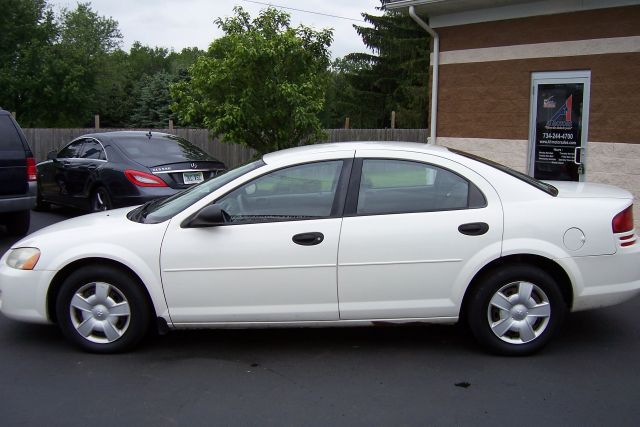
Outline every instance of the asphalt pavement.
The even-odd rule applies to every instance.
[[[149,339],[133,353],[102,356],[83,353],[68,345],[55,326],[23,324],[0,316],[0,426],[138,426],[311,425],[388,426],[490,425],[547,426],[636,425],[640,424],[640,297],[618,306],[571,315],[556,339],[538,355],[524,358],[495,357],[481,352],[463,327],[427,325],[365,328],[178,331]],[[32,212],[32,231],[80,213],[56,209],[50,213]],[[0,235],[0,250],[6,251],[16,239]]]

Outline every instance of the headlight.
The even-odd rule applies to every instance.
[[[24,270],[32,270],[38,262],[40,255],[40,250],[37,248],[26,247],[22,248],[13,249],[9,255],[7,259],[7,265],[13,268]]]

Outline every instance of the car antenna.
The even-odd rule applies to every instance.
[[[150,140],[152,136],[152,133],[150,129],[149,131],[146,135]]]

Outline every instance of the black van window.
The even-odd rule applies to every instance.
[[[0,151],[24,151],[24,147],[22,141],[18,132],[10,117],[6,115],[0,115]]]

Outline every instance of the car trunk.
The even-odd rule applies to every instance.
[[[632,199],[633,195],[629,191],[613,186],[604,184],[585,182],[557,181],[545,181],[557,188],[559,190],[557,197],[566,198],[603,198],[626,199]]]
[[[186,162],[181,162],[148,166],[154,174],[162,179],[172,188],[182,189],[206,180],[218,175],[226,170],[225,165],[217,161],[190,161]]]

